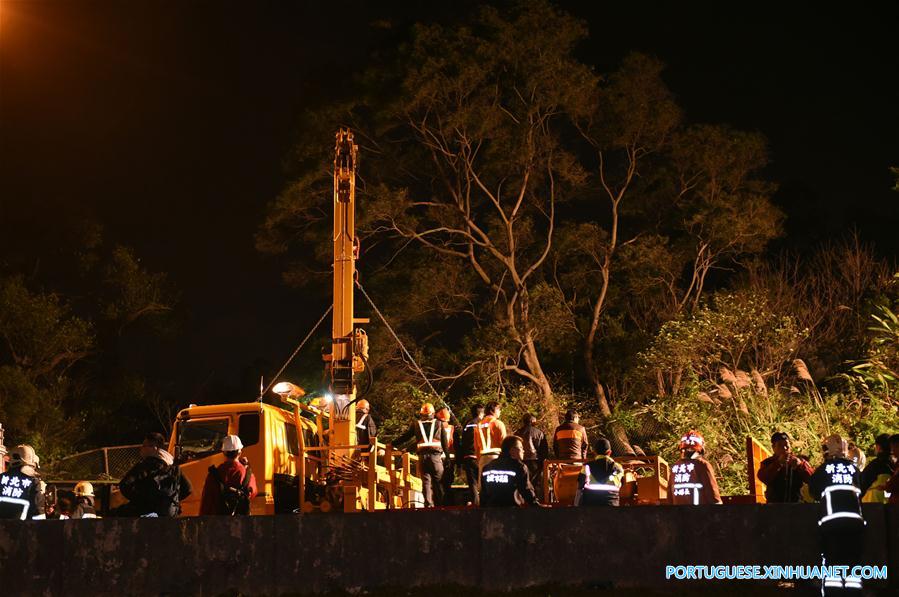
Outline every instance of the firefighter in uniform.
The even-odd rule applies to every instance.
[[[401,444],[413,437],[417,438],[416,448],[418,453],[425,507],[432,507],[442,502],[442,487],[441,482],[444,474],[443,457],[447,450],[445,435],[442,432],[442,423],[435,416],[434,406],[430,403],[424,403],[421,408],[419,419],[412,424],[407,432],[396,440],[395,444]]]
[[[476,429],[475,440],[475,447],[478,463],[478,468],[481,472],[485,465],[499,457],[501,450],[501,443],[507,434],[505,425],[499,418],[501,414],[501,408],[497,402],[490,402],[485,408],[485,416],[481,421]]]
[[[28,445],[20,445],[13,449],[10,455],[9,469],[0,476],[0,518],[12,518],[22,520],[45,517],[44,500],[44,494],[41,488],[41,482],[36,471],[38,459],[33,448]]]
[[[893,469],[890,457],[890,434],[879,434],[875,440],[875,458],[864,468],[860,478],[860,488],[862,492],[862,502],[867,503],[887,503],[885,492],[886,486],[893,473]]]
[[[668,485],[669,497],[670,502],[675,505],[693,505],[718,504],[722,503],[715,475],[711,464],[703,457],[704,451],[704,439],[699,432],[691,430],[681,438],[679,446],[682,456],[671,468]]]
[[[74,489],[75,499],[75,504],[71,516],[72,519],[79,519],[98,518],[95,507],[95,498],[93,486],[90,482],[82,481],[75,485]]]
[[[362,399],[356,402],[356,432],[358,445],[370,445],[376,441],[377,431],[377,427],[375,421],[370,415],[370,406],[368,400]],[[368,451],[362,450],[362,455],[367,457]]]
[[[522,460],[524,450],[521,439],[513,435],[504,438],[501,443],[500,452],[497,458],[487,463],[481,473],[481,485],[480,506],[485,507],[510,507],[524,505],[540,506],[530,481],[528,471]]]
[[[588,440],[585,428],[579,424],[579,414],[573,410],[568,410],[565,415],[565,422],[557,427],[554,433],[553,440],[553,448],[556,458],[560,459],[577,460],[586,460],[588,448]]]
[[[847,456],[848,442],[838,434],[826,438],[823,447],[825,461],[813,474],[809,483],[810,494],[822,504],[822,515],[818,522],[821,535],[823,566],[848,566],[847,575],[843,577],[836,575],[826,577],[823,581],[822,595],[861,594],[862,584],[860,577],[851,576],[851,568],[859,563],[863,542],[865,521],[862,516],[859,498],[861,491],[859,487],[860,477],[857,465]]]
[[[484,406],[475,405],[471,407],[471,418],[464,426],[461,432],[460,440],[457,445],[456,462],[462,467],[471,496],[471,503],[478,503],[478,489],[479,479],[477,455],[475,445],[475,438],[479,426],[484,416]]]
[[[600,437],[594,446],[597,454],[597,458],[585,464],[582,472],[578,478],[578,491],[575,498],[575,506],[619,506],[619,493],[624,473],[623,467],[611,458],[611,443],[604,437]]]

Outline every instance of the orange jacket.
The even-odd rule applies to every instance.
[[[478,458],[483,454],[499,454],[502,441],[507,435],[506,428],[503,422],[493,415],[488,415],[483,418],[475,431],[475,451]]]

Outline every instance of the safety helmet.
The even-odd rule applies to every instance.
[[[368,412],[370,408],[369,402],[365,399],[361,399],[356,402],[356,409],[362,411]]]
[[[434,405],[428,402],[423,404],[422,405],[420,412],[421,415],[433,415],[435,412]]]
[[[238,435],[228,435],[223,438],[222,445],[222,452],[229,452],[238,451],[243,449],[243,445]]]
[[[93,487],[91,483],[86,481],[81,481],[76,484],[74,488],[74,492],[76,496],[83,497],[94,497],[94,492]]]
[[[443,407],[436,411],[436,418],[446,423],[449,419],[449,410],[447,407]]]
[[[837,434],[833,434],[825,439],[822,447],[824,452],[825,457],[834,458],[840,457],[845,458],[847,454],[848,447],[848,443],[844,438]]]
[[[681,437],[679,445],[679,449],[684,450],[704,450],[704,437],[697,431],[691,430]]]
[[[15,447],[10,454],[12,464],[16,464],[20,463],[27,466],[38,467],[40,463],[32,446],[23,444]]]

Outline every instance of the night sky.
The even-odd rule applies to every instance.
[[[109,238],[134,247],[148,269],[168,272],[181,292],[182,329],[175,349],[154,357],[191,396],[200,385],[244,385],[264,368],[270,375],[322,312],[280,282],[278,263],[255,253],[253,236],[267,205],[285,184],[284,163],[296,134],[300,111],[352,91],[351,74],[365,68],[369,55],[401,36],[408,24],[420,20],[449,20],[476,5],[472,2],[422,3],[0,0],[0,258],[8,254],[53,255],[54,237],[69,222],[88,217],[102,223]],[[608,72],[632,49],[655,54],[669,65],[665,77],[691,122],[723,122],[764,133],[770,140],[772,163],[767,175],[781,186],[775,200],[787,214],[787,236],[775,247],[801,250],[854,229],[888,258],[899,256],[899,215],[889,165],[899,165],[899,7],[890,3],[832,8],[809,4],[784,10],[781,5],[626,2],[563,2],[560,6],[589,22],[591,37],[580,50],[580,58]]]

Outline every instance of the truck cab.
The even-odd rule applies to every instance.
[[[180,463],[181,470],[193,485],[193,493],[182,502],[182,516],[197,516],[199,512],[203,489],[210,466],[217,466],[226,460],[221,450],[222,439],[229,434],[238,435],[244,446],[242,454],[248,461],[257,481],[258,495],[251,500],[250,511],[251,515],[267,515],[290,512],[297,508],[299,497],[297,475],[299,454],[303,453],[301,446],[319,446],[321,439],[316,421],[275,406],[260,402],[193,406],[178,412],[168,449]]]

